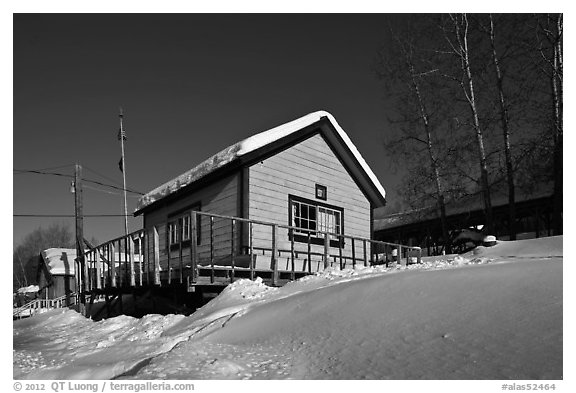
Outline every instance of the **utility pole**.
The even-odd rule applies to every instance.
[[[126,179],[125,162],[124,142],[126,139],[125,132],[123,128],[123,111],[121,107],[120,110],[119,116],[120,124],[119,139],[121,142],[121,150],[122,154],[121,161],[121,171],[123,176],[123,180],[124,212],[124,216],[125,234],[128,235],[128,234],[127,203]]]
[[[85,273],[84,243],[83,228],[83,210],[82,187],[82,168],[78,163],[75,166],[74,186],[75,202],[75,216],[76,244],[76,253],[77,257],[76,274],[79,278],[80,288],[76,289],[80,291],[80,311],[82,315],[86,316],[86,301],[85,292],[86,288],[85,281],[86,280]]]

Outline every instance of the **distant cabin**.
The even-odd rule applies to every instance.
[[[44,299],[55,299],[66,295],[70,295],[76,291],[75,267],[76,249],[56,248],[51,248],[42,251],[39,257],[39,261],[37,281],[39,286],[38,297]]]
[[[158,234],[161,270],[165,270],[172,260],[190,260],[191,242],[195,242],[200,261],[211,259],[222,265],[233,250],[236,255],[245,255],[251,250],[265,255],[271,252],[271,232],[269,227],[258,226],[250,227],[244,221],[233,228],[228,220],[218,220],[202,215],[196,215],[196,239],[191,238],[191,210],[279,224],[296,228],[277,234],[277,249],[280,254],[294,247],[296,252],[305,253],[309,247],[319,254],[325,245],[324,237],[309,231],[319,230],[336,234],[330,238],[330,247],[337,247],[347,256],[352,255],[352,242],[338,237],[337,234],[373,239],[373,210],[386,204],[384,189],[353,143],[331,114],[319,111],[255,135],[232,145],[212,156],[188,171],[149,192],[140,199],[134,215],[142,215],[145,230],[155,229]],[[363,245],[357,242],[354,247],[356,255],[361,255]]]

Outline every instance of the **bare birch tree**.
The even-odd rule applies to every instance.
[[[535,29],[536,43],[539,61],[538,62],[541,73],[548,79],[550,87],[551,119],[551,132],[553,143],[553,171],[554,193],[553,223],[554,235],[563,234],[562,212],[563,208],[563,14],[548,14],[546,15],[535,15],[536,24]]]
[[[417,63],[421,65],[429,62],[416,60],[418,49],[414,44],[415,38],[411,29],[400,32],[391,30],[395,49],[392,54],[388,50],[385,54],[381,53],[380,59],[387,58],[393,60],[386,63],[387,73],[378,73],[382,78],[386,78],[389,85],[396,83],[397,88],[401,90],[405,100],[409,101],[411,105],[403,105],[402,136],[391,144],[393,151],[394,147],[402,144],[417,145],[425,149],[431,172],[430,176],[434,187],[434,196],[440,221],[445,252],[451,253],[449,230],[446,217],[446,209],[445,194],[439,162],[438,154],[435,148],[434,128],[431,124],[431,115],[428,108],[429,101],[422,85],[429,82],[430,78],[436,77],[437,69],[426,68],[417,70]]]
[[[445,28],[445,39],[449,46],[450,53],[455,56],[458,61],[461,72],[461,77],[450,76],[450,78],[458,83],[465,97],[468,104],[472,119],[472,125],[475,132],[480,168],[480,181],[484,204],[487,231],[493,233],[494,227],[488,171],[487,158],[484,143],[483,129],[480,123],[480,119],[478,105],[476,100],[475,81],[470,58],[471,58],[469,43],[469,38],[470,26],[467,14],[461,14],[457,15],[449,14],[449,28]]]
[[[516,240],[516,219],[515,196],[514,169],[510,140],[510,124],[506,96],[504,90],[504,78],[500,64],[500,58],[496,43],[496,37],[493,16],[489,13],[489,26],[488,31],[490,39],[490,44],[492,55],[492,62],[496,77],[496,84],[498,95],[498,100],[503,138],[503,143],[505,156],[506,174],[508,189],[508,197],[509,219],[508,221],[510,240]]]

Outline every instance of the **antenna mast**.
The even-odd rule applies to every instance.
[[[119,118],[120,124],[119,139],[121,142],[121,150],[122,154],[121,161],[121,169],[123,177],[123,181],[124,211],[124,216],[125,234],[128,235],[128,231],[127,198],[126,184],[125,159],[124,142],[126,138],[125,132],[123,128],[123,111],[121,107],[120,108]]]

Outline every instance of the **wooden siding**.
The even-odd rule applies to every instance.
[[[302,142],[291,147],[249,168],[249,218],[253,219],[289,225],[289,195],[292,195],[344,208],[344,231],[346,235],[370,238],[370,203],[320,134],[316,134]],[[254,247],[270,248],[270,228],[254,227]],[[286,229],[280,231],[278,248],[282,250],[290,250],[290,243]],[[327,186],[327,201],[322,201],[315,198],[315,184]],[[344,256],[351,256],[351,242],[347,239],[343,252]],[[356,247],[356,258],[363,256],[363,247],[360,242]],[[297,242],[294,250],[304,252],[307,246]],[[312,252],[323,252],[323,246],[312,245]]]
[[[158,209],[145,214],[145,224],[146,230],[156,226],[159,235],[160,265],[164,271],[168,265],[167,224],[173,214],[200,203],[201,211],[230,216],[238,216],[238,211],[240,178],[240,174],[234,174],[176,200],[167,205],[163,205]],[[213,225],[214,245],[213,252],[215,258],[221,258],[230,255],[231,226],[230,221],[215,219]],[[202,260],[210,258],[210,219],[202,216],[200,228],[200,244],[197,251]],[[180,249],[173,249],[170,253],[170,266],[177,267],[180,263]],[[182,258],[184,266],[190,263],[190,246],[182,247]],[[237,227],[235,238],[235,243],[239,245],[240,233]],[[152,253],[152,238],[148,243],[148,249]]]

